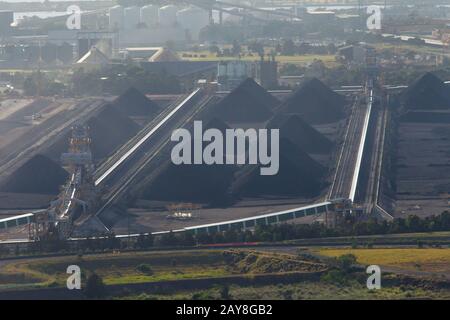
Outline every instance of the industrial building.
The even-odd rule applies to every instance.
[[[278,87],[278,65],[273,55],[269,60],[264,60],[263,55],[259,64],[258,76],[261,86],[267,89],[274,89]]]
[[[200,8],[194,7],[181,8],[173,5],[167,5],[159,8],[154,5],[149,5],[142,7],[131,7],[115,6],[109,9],[109,30],[117,32],[122,46],[137,46],[160,45],[168,41],[180,42],[184,42],[198,39],[201,29],[209,24],[210,21],[208,12]],[[147,32],[150,28],[153,32]]]
[[[217,79],[220,90],[226,91],[231,90],[238,86],[242,81],[249,77],[255,77],[256,69],[253,63],[237,60],[239,61],[225,61],[219,62],[217,69]]]

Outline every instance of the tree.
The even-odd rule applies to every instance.
[[[282,51],[281,51],[283,55],[291,56],[295,54],[296,50],[296,47],[292,39],[288,39],[284,41],[282,47]]]
[[[209,51],[212,53],[217,55],[218,54],[221,52],[220,48],[216,45],[212,45],[209,47]]]
[[[27,96],[35,96],[37,93],[37,84],[34,78],[30,76],[25,79],[23,85],[24,94]]]
[[[348,272],[355,263],[356,265],[357,260],[355,256],[352,254],[344,254],[346,255],[339,256],[337,259],[337,264],[339,268],[340,269],[345,272]]]
[[[120,241],[116,236],[114,232],[109,232],[107,235],[107,248],[110,249],[115,249],[120,248]]]
[[[232,50],[232,54],[233,56],[237,56],[240,55],[241,51],[241,47],[237,40],[234,40],[233,43]]]
[[[229,300],[230,299],[229,288],[227,285],[223,285],[220,289],[220,295],[221,299],[225,300]]]
[[[146,249],[153,246],[153,237],[150,233],[149,235],[140,234],[137,239],[136,242],[136,248],[141,249]]]
[[[28,96],[42,95],[43,96],[52,96],[60,94],[64,92],[65,88],[64,84],[48,78],[47,76],[39,72],[35,72],[30,75],[24,79],[23,86],[24,94]]]
[[[138,271],[147,275],[153,275],[153,271],[150,265],[143,263],[144,264],[139,264],[136,268]]]
[[[85,294],[88,298],[93,299],[99,299],[104,297],[106,293],[106,289],[102,279],[100,276],[95,273],[92,273],[88,278],[86,284],[85,290]]]
[[[264,45],[261,43],[256,41],[251,43],[248,46],[248,50],[258,54],[259,56],[263,56],[264,54]]]

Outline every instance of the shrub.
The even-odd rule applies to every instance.
[[[102,279],[100,276],[95,273],[92,273],[88,278],[86,284],[85,291],[85,295],[89,298],[99,299],[104,297],[106,293],[106,289]]]
[[[344,254],[346,255],[339,256],[337,259],[337,264],[338,268],[345,272],[347,272],[351,269],[352,265],[356,264],[357,260],[355,256],[352,254]]]
[[[148,264],[139,264],[136,268],[136,270],[147,275],[151,275],[153,274],[153,270],[151,268]]]
[[[347,281],[346,274],[340,270],[331,270],[321,276],[321,281],[322,281],[335,284],[344,285]]]

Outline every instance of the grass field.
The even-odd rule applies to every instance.
[[[30,260],[2,262],[0,273],[0,289],[17,289],[35,287],[57,287],[64,286],[67,278],[66,269],[69,264],[80,265],[83,281],[93,271],[102,277],[105,284],[126,284],[170,280],[210,278],[233,275],[245,275],[251,278],[256,274],[269,274],[296,271],[306,272],[315,271],[324,271],[320,279],[306,279],[299,282],[292,281],[288,284],[275,284],[229,285],[229,298],[236,300],[247,299],[264,300],[273,299],[279,300],[292,299],[450,299],[450,291],[427,280],[411,281],[401,275],[387,274],[385,279],[390,279],[395,281],[386,281],[381,290],[367,290],[366,285],[367,275],[361,271],[353,271],[347,274],[340,272],[338,276],[330,277],[334,270],[303,255],[257,251],[241,249],[243,250],[195,250],[183,251],[137,252],[45,258]],[[360,264],[378,264],[384,266],[402,267],[417,270],[417,266],[427,270],[446,270],[450,268],[450,249],[387,249],[310,249],[323,256],[334,257],[349,253],[354,254]],[[183,286],[177,289],[161,287],[151,290],[124,290],[108,297],[115,299],[160,299],[164,300],[187,299],[223,299],[224,285],[218,285],[211,279],[211,286],[207,289],[188,289]]]
[[[277,61],[282,64],[287,63],[301,65],[305,65],[314,61],[315,60],[321,60],[325,65],[329,66],[333,66],[337,65],[336,59],[334,55],[304,55],[286,56],[280,55],[282,56],[276,56]],[[237,60],[237,57],[217,57],[216,54],[212,53],[208,51],[199,51],[195,52],[186,51],[182,52],[177,53],[181,59],[191,61],[222,61]],[[245,55],[240,58],[240,60],[245,61],[260,61],[259,55],[255,54],[252,56]]]
[[[444,50],[441,48],[428,46],[424,46],[412,44],[405,43],[397,44],[399,43],[394,44],[390,43],[377,43],[373,45],[377,49],[388,49],[395,50],[398,52],[409,50],[419,53],[424,54],[429,54],[442,55],[449,56],[449,55],[448,51]]]
[[[301,283],[296,283],[285,285],[243,286],[233,285],[229,287],[229,291],[230,299],[237,300],[247,299],[254,300],[364,300],[387,299],[450,299],[450,291],[433,288],[420,288],[409,286],[383,287],[383,290],[368,290],[363,283],[354,283],[345,286],[334,284],[319,282],[306,281]],[[197,299],[216,300],[221,299],[220,288],[214,287],[208,290],[183,291],[172,293],[148,294],[144,293],[118,297],[115,299],[152,300],[158,299],[163,300]]]
[[[29,286],[35,287],[64,286],[67,278],[66,270],[69,265],[78,265],[81,269],[83,279],[92,272],[97,273],[107,285],[152,282],[171,280],[190,279],[218,277],[236,274],[249,274],[268,273],[284,271],[301,271],[308,272],[323,269],[323,265],[298,259],[294,256],[252,251],[196,250],[198,251],[164,252],[154,252],[126,253],[46,258],[8,263],[0,269],[0,289]]]
[[[380,249],[323,249],[319,251],[319,254],[324,256],[335,257],[347,254],[352,254],[356,256],[358,263],[365,265],[369,265],[374,264],[382,266],[394,267],[412,271],[419,271],[443,273],[450,272],[450,249],[448,248],[443,249],[433,248],[415,249],[417,248],[388,248]]]

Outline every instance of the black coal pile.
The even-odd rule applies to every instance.
[[[308,153],[317,154],[325,154],[330,153],[333,147],[333,143],[327,138],[307,123],[297,115],[277,115],[271,120],[267,126],[268,129],[280,129],[280,138],[285,138],[295,144],[298,148],[303,150]]]
[[[224,121],[231,123],[255,123],[269,120],[273,114],[272,110],[279,104],[279,101],[260,86],[251,78],[246,78],[242,83],[219,102],[214,108],[214,116]]]
[[[288,98],[280,108],[283,113],[300,115],[306,122],[313,124],[317,124],[332,123],[340,120],[345,117],[344,108],[346,102],[344,97],[336,93],[316,78],[310,79],[312,80],[307,81]]]
[[[116,99],[113,104],[116,108],[128,116],[150,116],[154,115],[158,113],[160,109],[159,105],[149,99],[141,92],[135,88],[131,87]]]
[[[402,95],[404,106],[408,109],[450,109],[450,89],[442,80],[432,73],[426,73],[407,88]]]
[[[61,185],[62,185],[67,181],[69,174],[59,165],[50,159],[42,155],[36,155],[11,174],[4,183],[1,188],[1,192],[20,193],[47,194],[58,194]]]
[[[115,150],[126,142],[131,138],[136,135],[140,128],[136,123],[121,112],[113,105],[105,105],[98,114],[92,117],[86,122],[89,127],[89,134],[92,140],[91,149],[94,159],[99,160],[109,156]],[[69,139],[72,133],[68,132],[45,151],[45,155],[55,160],[60,159],[61,154],[67,152],[69,147]]]
[[[207,203],[213,205],[227,205],[230,200],[227,194],[228,189],[231,184],[236,167],[233,165],[225,165],[187,164],[175,165],[170,159],[161,167],[161,172],[151,183],[148,187],[144,187],[142,198],[150,200]],[[220,130],[223,134],[229,127],[219,119],[212,119],[202,130],[213,128]],[[193,148],[193,138],[191,146]]]
[[[450,123],[450,113],[446,112],[439,112],[429,111],[431,112],[423,111],[409,111],[404,114],[400,116],[400,121],[404,122],[421,123]]]
[[[269,196],[284,197],[313,197],[319,195],[324,186],[324,178],[327,172],[327,169],[312,159],[309,155],[287,139],[280,139],[280,156],[279,171],[277,175],[267,176],[260,175],[260,165],[248,165],[242,169],[236,176],[237,178],[231,189],[233,195],[239,197],[265,197]]]

